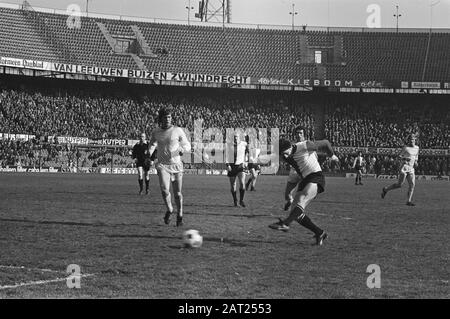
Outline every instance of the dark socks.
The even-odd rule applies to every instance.
[[[145,180],[146,190],[147,192],[149,189],[149,180]]]
[[[233,198],[234,202],[237,203],[237,195],[236,191],[231,190],[233,191],[231,191]]]
[[[298,220],[299,224],[310,230],[316,235],[318,236],[322,234],[323,232],[323,230],[321,229],[313,223],[309,217],[305,215],[302,216],[304,217]]]
[[[243,199],[244,201],[245,189],[240,189],[240,200],[242,203]]]
[[[139,182],[140,192],[144,191],[143,190],[143,181],[144,180],[140,179],[137,181]]]

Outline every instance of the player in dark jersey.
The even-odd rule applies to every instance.
[[[140,196],[143,192],[143,182],[145,177],[146,190],[146,194],[149,195],[149,178],[150,180],[149,172],[150,168],[153,163],[156,153],[152,154],[152,157],[150,157],[149,149],[149,145],[146,139],[146,134],[142,132],[140,139],[138,143],[134,145],[132,152],[132,158],[136,160],[136,166],[138,170],[138,181],[140,190],[139,192]]]

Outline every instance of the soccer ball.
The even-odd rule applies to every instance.
[[[193,248],[197,248],[201,247],[203,241],[203,237],[201,236],[197,230],[188,230],[183,233],[183,242],[186,248],[187,247]]]

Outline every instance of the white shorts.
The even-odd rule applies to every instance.
[[[302,180],[301,176],[299,176],[294,168],[291,168],[289,174],[288,179],[288,183],[296,184],[300,182]]]
[[[171,182],[172,181],[174,181],[183,175],[183,163],[171,164],[161,164],[159,163],[156,165],[156,169],[159,176],[170,175]]]
[[[415,172],[414,167],[408,164],[403,164],[402,168],[401,166],[400,174],[414,174]]]

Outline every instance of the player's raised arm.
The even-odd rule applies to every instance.
[[[319,153],[325,154],[333,160],[335,161],[339,160],[335,154],[330,142],[327,140],[318,140],[318,141],[311,142],[313,141],[307,141],[307,147],[308,151],[312,152],[315,151]]]

